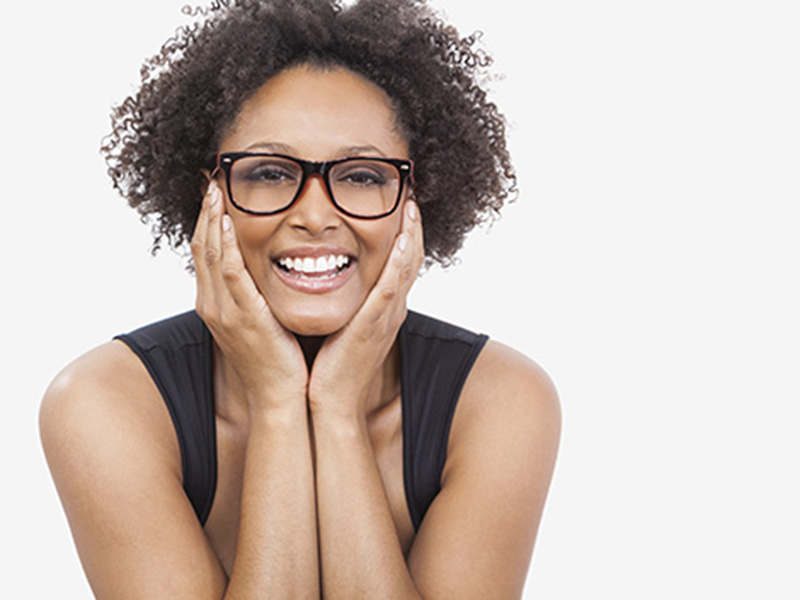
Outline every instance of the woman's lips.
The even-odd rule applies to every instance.
[[[283,282],[292,288],[305,293],[323,293],[332,291],[344,285],[354,271],[355,258],[340,249],[316,249],[304,252],[299,249],[291,252],[283,253],[279,258],[273,259],[273,268]]]

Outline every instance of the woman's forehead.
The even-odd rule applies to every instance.
[[[388,95],[379,87],[358,74],[341,67],[319,67],[302,65],[284,71],[271,78],[243,103],[231,132],[222,140],[221,151],[240,150],[257,145],[273,145],[304,152],[306,158],[323,159],[353,148],[373,148],[378,155],[403,156],[408,152],[407,142],[397,126],[397,118]],[[308,156],[309,152],[320,156]]]

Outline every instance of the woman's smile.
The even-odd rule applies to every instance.
[[[278,275],[287,285],[301,292],[314,293],[323,293],[333,291],[344,285],[354,271],[357,261],[355,257],[346,249],[339,247],[321,246],[319,247],[299,247],[281,253],[273,259],[273,264]]]
[[[303,335],[328,335],[340,329],[355,315],[379,277],[401,225],[402,208],[382,218],[362,219],[347,216],[335,206],[321,175],[312,173],[307,179],[296,200],[286,210],[268,215],[252,215],[238,209],[226,197],[226,210],[234,222],[239,244],[247,269],[278,320],[291,331]],[[288,69],[272,78],[244,103],[231,133],[222,140],[220,152],[263,152],[287,155],[310,161],[326,161],[355,157],[408,158],[408,144],[398,128],[391,102],[380,88],[358,75],[343,68],[324,68],[304,65]],[[282,185],[286,174],[270,166],[261,176],[271,185]],[[358,170],[353,177],[353,186],[375,185]]]

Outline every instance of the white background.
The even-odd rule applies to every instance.
[[[511,121],[510,142],[520,177],[521,196],[487,234],[475,231],[454,270],[428,272],[412,290],[412,307],[492,335],[538,360],[554,378],[563,400],[564,426],[561,451],[526,590],[526,598],[799,598],[798,460],[799,254],[798,220],[800,139],[800,24],[790,1],[631,1],[549,0],[540,2],[437,0],[464,33],[479,28],[505,79],[493,83],[494,97]],[[171,252],[149,258],[149,232],[111,189],[97,147],[109,128],[108,110],[134,89],[139,65],[182,23],[181,0],[66,3],[49,1],[10,4],[1,17],[2,257],[3,399],[0,514],[4,598],[85,598],[90,596],[39,446],[36,421],[38,403],[51,377],[73,357],[121,332],[191,307],[194,283]]]

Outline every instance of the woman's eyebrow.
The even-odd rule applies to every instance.
[[[293,155],[294,149],[290,146],[282,143],[268,142],[257,142],[246,147],[245,151],[259,150],[263,151]]]
[[[385,153],[375,146],[369,145],[359,145],[357,146],[351,146],[340,149],[339,155],[343,156],[371,155],[377,155],[382,157],[386,157]]]

